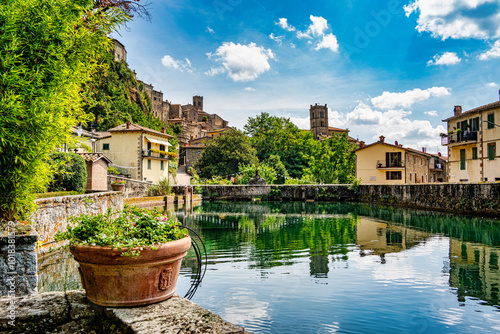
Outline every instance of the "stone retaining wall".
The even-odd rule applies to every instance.
[[[436,210],[464,214],[476,214],[500,217],[500,183],[463,183],[457,184],[447,183],[430,184],[394,185],[361,185],[359,188],[359,201],[364,202],[389,204],[417,208]]]
[[[415,208],[437,210],[457,213],[486,215],[500,218],[500,182],[495,183],[439,183],[400,185],[361,185],[357,186],[345,185],[271,185],[261,186],[239,185],[216,185],[196,186],[195,189],[201,189],[204,199],[215,200],[251,200],[255,199],[266,200],[305,201],[309,200],[320,201],[344,201],[365,202],[396,205]],[[185,187],[181,186],[174,186],[173,191],[177,194],[183,194]]]
[[[108,181],[108,190],[111,190],[111,182],[116,181],[126,181],[125,188],[123,192],[124,198],[131,198],[148,197],[149,188],[154,185],[150,182],[146,182],[128,178],[110,175],[109,174]]]
[[[110,208],[113,210],[122,210],[124,205],[123,196],[122,192],[100,192],[88,194],[38,199],[36,202],[39,206],[37,211],[29,218],[36,223],[33,227],[38,235],[40,247],[38,251],[43,252],[48,251],[53,243],[55,234],[60,231],[65,231],[68,224],[67,218],[71,216],[76,216],[86,213],[97,214],[106,212]]]

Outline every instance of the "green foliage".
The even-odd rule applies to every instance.
[[[300,179],[292,178],[290,178],[285,181],[285,185],[307,184],[314,184],[318,183],[309,175],[305,174]]]
[[[352,151],[357,148],[356,144],[349,143],[347,134],[345,133],[340,136],[335,135],[328,139],[321,141],[316,141],[311,151],[309,158],[309,168],[303,172],[318,183],[331,184],[348,184],[354,181],[355,177],[355,155]]]
[[[170,186],[168,178],[162,178],[158,183],[151,186],[148,191],[148,195],[151,196],[164,196],[169,195],[172,193],[171,186]]]
[[[65,196],[78,195],[82,193],[75,191],[60,191],[56,192],[52,192],[42,193],[35,194],[36,199],[41,198],[45,198],[60,197]]]
[[[116,8],[103,12],[93,10],[94,2],[89,0],[10,0],[0,2],[0,114],[0,216],[0,220],[11,220],[26,217],[29,212],[34,209],[34,193],[41,192],[50,179],[51,171],[47,164],[49,154],[66,141],[70,141],[70,129],[74,125],[87,120],[80,106],[81,97],[80,92],[81,84],[87,81],[93,73],[103,66],[99,59],[111,49],[111,43],[106,36],[116,25],[124,22],[127,18],[122,9]]]
[[[276,180],[275,184],[284,184],[286,180],[289,176],[288,172],[283,164],[279,155],[271,155],[265,162],[265,164],[272,168],[273,168],[276,173]]]
[[[237,184],[248,184],[248,181],[255,176],[255,172],[258,167],[260,176],[266,180],[268,184],[274,184],[277,178],[275,169],[264,163],[260,164],[255,164],[249,165],[241,164],[239,167],[239,172],[240,174],[237,179]]]
[[[107,171],[110,175],[111,174],[119,175],[120,173],[120,172],[116,167],[109,165],[108,164]]]
[[[50,155],[51,160],[51,164],[55,170],[48,190],[51,192],[62,191],[71,191],[84,192],[85,190],[87,179],[86,162],[82,157],[76,154],[72,153],[55,152]]]
[[[208,142],[205,151],[197,162],[195,166],[202,178],[209,179],[215,176],[226,176],[238,173],[240,164],[256,164],[258,160],[255,154],[255,149],[250,145],[250,140],[245,134],[238,130],[234,129]]]
[[[55,239],[57,241],[64,240],[68,240],[70,245],[76,246],[80,245],[107,246],[122,251],[122,255],[127,256],[137,256],[144,247],[148,247],[155,248],[160,245],[169,241],[177,240],[187,236],[187,231],[178,227],[179,223],[168,218],[167,215],[160,215],[156,208],[151,211],[134,207],[126,207],[122,212],[114,212],[110,209],[105,214],[93,215],[82,215],[69,218],[70,222],[77,225],[73,227],[69,226],[66,231],[57,233]]]
[[[315,142],[310,131],[302,131],[288,119],[268,115],[270,114],[264,112],[254,118],[249,117],[247,123],[244,127],[246,133],[251,136],[251,141],[252,145],[257,151],[257,156],[260,161],[265,161],[272,155],[278,155],[291,177],[301,178],[304,169],[308,167],[308,156],[310,152],[311,142]]]

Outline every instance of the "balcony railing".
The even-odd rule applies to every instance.
[[[397,161],[399,160],[389,162],[389,164],[387,164],[385,160],[378,160],[377,163],[376,168],[386,168],[384,169],[391,168],[404,168],[404,164],[403,161]]]
[[[143,150],[142,154],[144,158],[145,157],[158,158],[160,159],[171,160],[174,158],[169,155],[162,154],[150,151],[151,150]]]
[[[462,144],[466,142],[477,142],[478,134],[477,132],[472,132],[464,131],[460,133],[454,133],[444,137],[441,137],[441,143],[443,146],[455,144],[459,143]]]

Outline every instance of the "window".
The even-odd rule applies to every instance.
[[[402,163],[401,152],[386,152],[386,166],[389,167],[401,167],[402,165]]]
[[[492,144],[488,144],[488,159],[491,160],[495,160],[496,152],[496,144],[494,143],[490,143]]]
[[[477,117],[470,120],[470,131],[475,132],[479,131],[479,117]]]
[[[165,145],[160,145],[160,149],[161,151],[165,151]]]
[[[320,118],[323,118],[324,116],[324,112],[322,111],[320,111]]]
[[[161,161],[160,164],[160,169],[163,170],[164,170],[164,161]]]
[[[474,160],[478,159],[478,151],[477,147],[473,147],[472,150],[472,159]]]
[[[487,128],[490,129],[494,128],[495,124],[493,123],[495,122],[494,117],[494,113],[490,113],[492,114],[488,114],[487,117],[488,124]]]
[[[465,156],[465,149],[461,149],[460,152],[460,170],[464,170],[466,169]]]
[[[103,150],[109,150],[109,143],[103,143]]]
[[[386,174],[386,179],[389,180],[400,180],[402,179],[402,175],[401,171],[387,171]]]
[[[152,160],[148,159],[148,169],[151,169],[151,161]]]

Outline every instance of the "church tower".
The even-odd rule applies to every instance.
[[[328,122],[328,109],[326,104],[323,106],[316,103],[313,107],[313,105],[310,106],[310,128],[314,138],[316,140],[320,139],[320,137],[330,135],[328,128],[329,127]]]
[[[203,96],[193,96],[193,106],[194,106],[196,110],[203,110]]]

